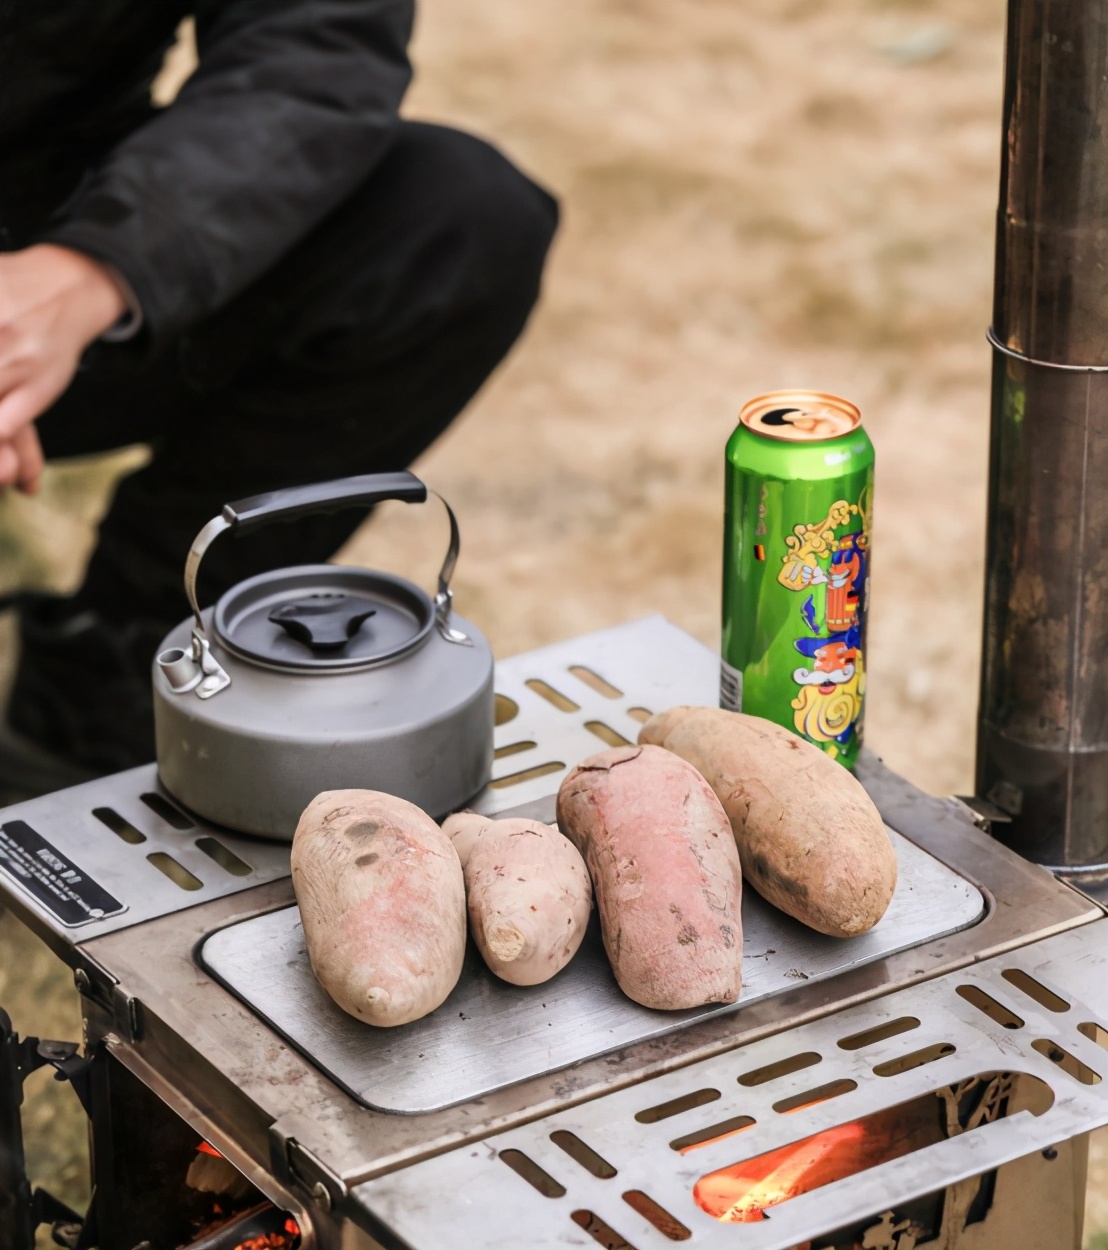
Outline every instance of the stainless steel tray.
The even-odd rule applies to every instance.
[[[664,1013],[640,1007],[622,995],[613,978],[594,922],[575,960],[546,986],[515,988],[493,977],[471,946],[460,982],[446,1002],[426,1018],[395,1029],[378,1029],[346,1015],[324,994],[310,971],[296,907],[262,915],[215,932],[204,941],[198,957],[205,968],[341,1087],[368,1108],[410,1114],[434,1111],[680,1028],[691,1021],[738,1010],[747,1005],[972,925],[985,914],[985,902],[978,889],[892,830],[899,863],[898,888],[886,916],[870,933],[845,941],[818,935],[771,907],[748,889],[744,897],[744,988],[740,1003]]]

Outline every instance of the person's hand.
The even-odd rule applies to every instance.
[[[36,489],[43,465],[42,452],[33,423],[64,391],[72,380],[83,351],[121,317],[127,308],[122,292],[106,267],[86,255],[67,248],[43,244],[0,255],[0,491],[12,485],[31,494]]]

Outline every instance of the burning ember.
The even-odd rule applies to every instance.
[[[801,1140],[704,1175],[694,1186],[693,1198],[706,1213],[723,1222],[745,1223],[763,1220],[769,1208],[910,1153],[942,1139],[949,1132],[941,1111],[947,1103],[932,1093],[809,1136]],[[798,1112],[828,1099],[822,1096],[808,1099],[789,1110]],[[710,1144],[710,1138],[682,1150],[683,1155]],[[949,1131],[962,1131],[955,1116]],[[953,1099],[962,1089],[947,1092]],[[967,1085],[977,1088],[980,1082],[970,1081]]]
[[[285,1212],[280,1211],[269,1203],[263,1203],[244,1212],[237,1213],[229,1219],[220,1219],[217,1213],[217,1223],[199,1231],[199,1235],[187,1244],[182,1250],[296,1250],[300,1243],[301,1231],[296,1221]]]
[[[261,1194],[209,1143],[200,1141],[188,1172],[187,1185],[197,1193],[213,1195],[205,1222],[187,1244],[187,1250],[296,1250],[301,1241],[301,1229],[293,1217],[263,1199]]]
[[[694,1187],[694,1199],[703,1210],[722,1222],[753,1222],[763,1220],[765,1209],[861,1170],[856,1161],[865,1152],[857,1148],[866,1135],[861,1123],[851,1123],[831,1129],[790,1145],[706,1175]]]

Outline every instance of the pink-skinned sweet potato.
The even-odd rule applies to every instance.
[[[295,832],[291,852],[292,876],[312,969],[325,991],[344,1011],[372,1025],[391,1027],[425,1016],[447,998],[461,975],[466,939],[465,893],[461,864],[452,844],[433,819],[413,804],[385,793],[353,789],[323,792],[304,810]]]
[[[872,928],[886,911],[897,884],[896,854],[877,809],[856,778],[828,755],[783,727],[762,718],[712,707],[682,706],[657,714],[645,723],[639,735],[640,743],[660,745],[692,764],[708,780],[729,817],[747,881],[772,904],[821,933],[839,937],[851,937]]]
[[[574,957],[584,935],[592,902],[591,882],[581,854],[557,828],[532,820],[512,818],[498,820],[464,811],[448,817],[443,826],[459,855],[464,872],[471,934],[488,967],[498,976],[514,985],[537,985],[550,979]]]
[[[606,751],[586,759],[569,773],[560,787],[557,803],[558,824],[583,854],[594,883],[605,948],[620,987],[630,998],[649,1008],[674,1009],[735,1001],[740,994],[742,965],[741,868],[727,818],[714,793],[697,771],[667,751],[651,746],[626,746]]]

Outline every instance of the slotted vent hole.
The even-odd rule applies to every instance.
[[[1102,1048],[1108,1051],[1108,1031],[1095,1022],[1083,1022],[1077,1026],[1078,1032]]]
[[[253,871],[252,867],[213,837],[204,837],[196,840],[196,844],[199,849],[227,872],[236,876],[249,876]]]
[[[1001,975],[1007,981],[1028,997],[1049,1011],[1059,1013],[1068,1011],[1070,1004],[1020,968],[1004,969]]]
[[[956,987],[957,994],[996,1023],[1007,1029],[1018,1029],[1024,1026],[1024,1020],[975,985],[966,984]]]
[[[721,1097],[720,1091],[713,1088],[704,1088],[635,1113],[635,1121],[646,1124],[655,1123],[689,1110],[714,1102]]]
[[[572,1132],[559,1130],[550,1134],[551,1141],[594,1176],[600,1179],[611,1179],[617,1175],[617,1170]]]
[[[591,1211],[577,1210],[572,1213],[571,1219],[606,1250],[637,1250],[634,1246]]]
[[[102,807],[92,810],[92,815],[118,837],[128,844],[137,845],[147,840],[145,835],[112,808]]]
[[[624,1201],[634,1210],[671,1241],[687,1241],[691,1236],[690,1230],[641,1190],[629,1190],[622,1195]]]
[[[737,1078],[739,1084],[745,1087],[751,1087],[764,1084],[821,1062],[821,1055],[816,1052],[804,1052],[778,1061],[744,1074]]]
[[[1085,1085],[1095,1085],[1101,1082],[1100,1075],[1055,1042],[1045,1039],[1036,1039],[1032,1044],[1033,1049],[1057,1065],[1067,1074]]]
[[[522,740],[517,742],[502,746],[495,749],[494,756],[496,759],[500,759],[533,749],[538,745],[536,742],[528,740]]]
[[[738,1134],[755,1124],[755,1119],[745,1115],[739,1115],[677,1138],[670,1142],[670,1148],[681,1153],[687,1153],[699,1148]]]
[[[838,1041],[838,1046],[842,1049],[850,1051],[858,1050],[899,1035],[919,1027],[920,1022],[917,1018],[906,1016],[849,1036]]]
[[[586,729],[611,747],[629,745],[631,741],[603,722],[595,720],[585,722]]]
[[[877,1076],[886,1077],[897,1075],[926,1065],[948,1056],[956,1052],[956,1046],[943,1041],[877,1065],[872,1069]]]
[[[643,723],[650,719],[653,714],[650,710],[643,707],[638,706],[627,709],[627,715],[634,720]]]
[[[158,794],[152,793],[144,793],[140,796],[143,803],[164,821],[177,830],[186,830],[194,827],[194,822],[174,805]]]
[[[153,852],[146,857],[149,862],[165,876],[177,886],[183,890],[194,891],[202,888],[202,882],[171,856],[164,852]]]
[[[515,1149],[507,1149],[499,1152],[498,1158],[544,1196],[550,1198],[561,1198],[566,1192],[565,1188],[525,1154]]]
[[[564,712],[573,712],[579,710],[579,705],[571,699],[541,679],[533,678],[524,682],[527,687],[558,709]]]
[[[564,770],[566,766],[562,761],[551,761],[534,767],[493,780],[490,784],[493,789],[503,789]]]
[[[609,699],[618,699],[625,693],[607,681],[594,671],[584,666],[575,665],[569,667],[569,672],[575,677],[598,693]]]
[[[515,701],[504,695],[496,694],[494,701],[494,722],[497,727],[510,722],[518,715],[519,707]]]
[[[801,1110],[827,1101],[857,1089],[857,1083],[850,1079],[840,1079],[808,1091],[788,1097],[773,1104],[773,1111],[784,1114]]]

